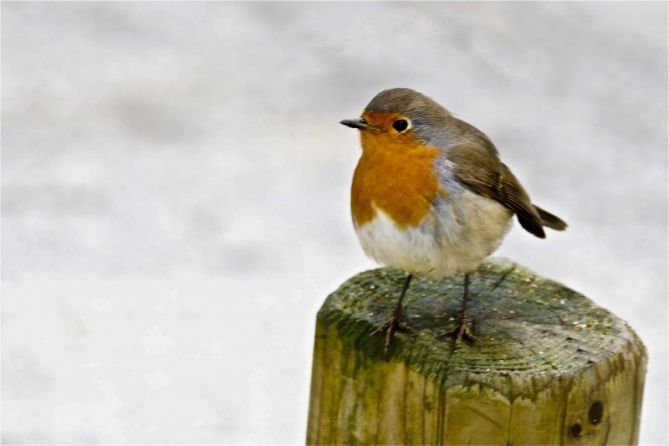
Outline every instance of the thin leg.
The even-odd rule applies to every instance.
[[[465,314],[468,301],[469,297],[470,273],[465,273],[464,278],[464,285],[463,302],[462,313]]]
[[[400,314],[401,314],[402,303],[406,293],[409,287],[413,276],[412,274],[408,274],[405,280],[396,306],[395,313]]]
[[[464,290],[462,304],[462,308],[458,320],[458,325],[451,333],[454,338],[454,350],[457,349],[462,340],[470,342],[474,342],[475,338],[471,332],[470,323],[467,314],[467,307],[469,296],[470,274],[466,273],[464,277]]]
[[[385,330],[386,335],[385,340],[385,345],[384,349],[387,354],[391,340],[395,332],[407,328],[400,321],[402,313],[402,303],[413,276],[412,274],[408,274],[404,282],[398,301],[391,317],[386,323],[375,330],[371,333],[372,335]]]

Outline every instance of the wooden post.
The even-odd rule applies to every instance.
[[[401,271],[385,268],[364,272],[347,281],[327,299],[318,313],[313,363],[307,444],[434,444],[539,445],[556,444],[605,445],[637,443],[647,353],[641,341],[625,322],[572,290],[537,275],[509,261],[488,260],[472,275],[469,312],[477,342],[473,345],[463,344],[454,353],[451,338],[443,335],[454,327],[463,288],[463,276],[437,281],[416,277],[406,295],[404,320],[416,331],[396,334],[387,357],[383,349],[384,335],[369,335],[389,318],[405,276]]]

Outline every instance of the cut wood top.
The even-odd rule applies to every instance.
[[[335,324],[341,337],[367,359],[400,360],[445,386],[478,384],[491,387],[510,398],[521,395],[532,398],[555,379],[573,376],[592,364],[607,363],[606,368],[597,367],[604,375],[612,375],[621,369],[632,356],[645,359],[645,350],[640,340],[625,322],[582,295],[554,281],[541,277],[511,261],[500,259],[488,259],[471,277],[469,315],[477,342],[472,345],[463,342],[457,351],[453,351],[452,338],[444,334],[454,329],[463,294],[463,275],[436,281],[420,276],[414,278],[405,298],[403,321],[416,331],[395,334],[387,359],[384,353],[384,336],[370,334],[390,317],[406,275],[402,271],[386,268],[367,271],[354,276],[329,296],[319,312],[319,321],[327,325]]]

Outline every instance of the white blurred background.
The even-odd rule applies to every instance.
[[[374,266],[359,247],[351,225],[348,205],[350,180],[359,153],[357,133],[338,124],[339,119],[355,117],[378,90],[404,85],[423,91],[487,133],[538,204],[568,220],[569,230],[539,241],[516,226],[498,252],[583,293],[630,322],[648,346],[650,359],[641,427],[641,444],[667,444],[667,3],[660,3],[167,3],[2,3],[2,439],[4,443],[304,443],[314,317],[325,296],[354,273]]]

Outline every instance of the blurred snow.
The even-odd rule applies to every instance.
[[[374,265],[363,256],[351,226],[348,205],[349,184],[359,152],[356,133],[337,124],[340,119],[355,117],[378,90],[404,85],[424,92],[488,134],[537,202],[568,220],[570,229],[541,241],[515,227],[499,252],[546,276],[568,284],[629,321],[648,346],[650,359],[641,429],[642,444],[667,444],[667,3],[655,3],[58,3],[2,3],[2,361],[2,440],[9,443],[304,443],[314,316],[326,295],[350,275]]]

